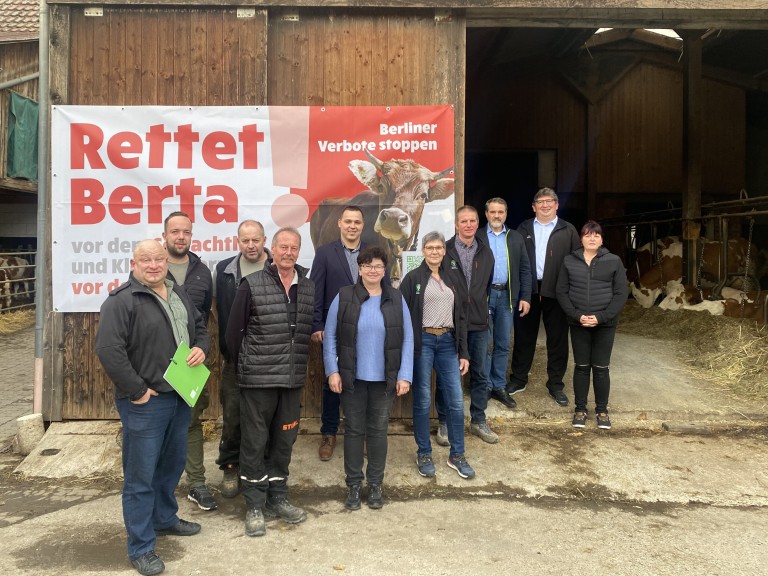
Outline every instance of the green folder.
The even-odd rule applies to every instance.
[[[169,383],[186,402],[190,407],[194,407],[197,402],[210,374],[210,370],[203,363],[193,367],[187,366],[186,359],[191,351],[188,345],[182,341],[178,347],[170,363],[163,376],[165,380]]]

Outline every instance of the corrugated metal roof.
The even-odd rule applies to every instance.
[[[31,40],[39,38],[39,0],[0,0],[0,41],[6,42],[11,41]]]

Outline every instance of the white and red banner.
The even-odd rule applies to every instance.
[[[253,218],[264,225],[269,247],[274,233],[283,226],[297,227],[303,236],[299,264],[310,267],[316,246],[338,238],[337,209],[346,204],[365,205],[367,242],[375,238],[390,254],[390,274],[400,275],[402,255],[417,248],[422,234],[436,229],[449,237],[453,234],[454,115],[451,106],[361,107],[130,107],[55,106],[52,115],[52,273],[54,310],[62,312],[98,311],[107,293],[128,279],[133,243],[146,238],[161,239],[164,218],[173,211],[182,210],[193,219],[192,248],[212,270],[217,262],[238,252],[237,223]]]

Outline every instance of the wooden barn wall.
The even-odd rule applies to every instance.
[[[636,199],[638,194],[653,194],[679,196],[684,184],[683,139],[683,81],[679,71],[646,63],[632,69],[620,83],[597,105],[596,166],[597,193],[601,195],[619,194]],[[702,194],[736,197],[745,180],[745,95],[744,90],[704,78],[702,100]]]
[[[14,80],[21,77],[30,75],[39,72],[39,50],[37,41],[27,41],[24,42],[0,43],[0,83]],[[17,188],[27,191],[36,191],[36,185],[23,180],[6,179],[6,158],[8,118],[8,107],[11,90],[23,96],[38,101],[39,80],[33,79],[16,85],[8,89],[0,90],[0,185],[6,186],[10,188]]]
[[[464,20],[459,17],[435,18],[435,11],[330,10],[300,9],[298,22],[284,18],[282,10],[258,11],[255,19],[237,19],[234,9],[178,8],[164,9],[104,7],[104,18],[84,17],[82,7],[57,7],[53,12],[52,23],[60,42],[53,38],[52,66],[69,79],[63,86],[52,82],[54,104],[125,105],[403,105],[455,104],[457,201],[462,202],[464,99]],[[57,381],[62,381],[62,419],[117,418],[112,399],[112,389],[95,355],[93,344],[98,322],[98,313],[57,315],[51,349],[57,351],[52,358],[53,398]],[[313,348],[302,412],[303,417],[319,416],[323,371],[319,347]],[[218,358],[213,354],[212,402],[206,417],[218,417]],[[410,416],[410,402],[397,402],[392,417]],[[208,324],[215,342],[215,322]]]
[[[305,9],[298,11],[299,21],[284,19],[279,11],[270,17],[268,57],[269,61],[268,105],[344,105],[348,106],[456,104],[457,166],[457,180],[463,172],[459,165],[463,156],[462,118],[463,102],[461,87],[463,83],[463,22],[450,20],[436,20],[434,11],[410,11],[406,13],[381,10],[357,11]],[[313,344],[303,404],[302,417],[319,417],[324,376],[320,345]],[[411,397],[396,400],[392,414],[393,418],[411,418]]]
[[[52,59],[53,66],[62,66],[55,73],[66,76],[67,82],[57,94],[55,84],[51,91],[59,97],[53,104],[103,105],[185,105],[196,106],[257,105],[266,102],[266,40],[267,20],[265,11],[258,11],[255,18],[237,19],[235,9],[175,8],[171,9],[123,8],[105,7],[102,18],[85,17],[82,8],[58,8],[54,14],[53,26],[62,41]],[[61,380],[63,388],[61,417],[65,419],[97,419],[118,417],[113,402],[113,389],[95,354],[94,343],[99,314],[94,313],[61,314],[60,347],[62,358],[54,361],[54,380]],[[216,323],[213,319],[209,322],[213,350],[209,357],[213,374],[209,382],[212,402],[205,416],[215,418],[219,413],[218,391],[220,375]],[[64,61],[57,57],[68,49],[69,55]]]
[[[495,79],[485,79],[476,85],[467,87],[467,117],[468,133],[467,148],[510,150],[556,150],[557,188],[563,208],[576,207],[584,204],[585,184],[585,167],[586,110],[584,100],[566,85],[552,67],[542,65],[497,75]],[[536,191],[531,189],[530,198]]]

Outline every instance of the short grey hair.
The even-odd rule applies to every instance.
[[[559,200],[557,195],[553,189],[548,187],[541,187],[536,193],[533,199],[533,203],[543,197],[552,197],[555,201],[559,203]]]
[[[428,243],[436,241],[440,241],[443,247],[445,247],[446,243],[444,235],[438,231],[433,231],[428,233],[423,237],[422,242],[422,248],[423,250]]]
[[[507,202],[502,198],[498,197],[494,197],[486,201],[485,206],[486,213],[489,209],[490,204],[495,203],[499,204],[503,206],[506,211],[508,208]]]

